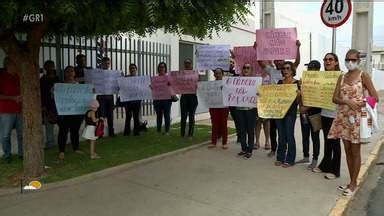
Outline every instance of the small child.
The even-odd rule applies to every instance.
[[[89,140],[90,146],[90,159],[97,159],[101,158],[95,153],[95,144],[98,137],[95,134],[96,125],[99,120],[100,119],[96,118],[96,113],[99,106],[99,104],[97,100],[92,100],[89,105],[89,109],[85,114],[85,119],[86,127],[85,127],[83,132],[82,137],[88,140]]]

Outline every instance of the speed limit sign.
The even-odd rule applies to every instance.
[[[346,22],[350,16],[352,8],[351,1],[352,0],[324,0],[324,1],[321,8],[320,15],[323,22],[326,26],[330,27],[335,28],[340,26]]]

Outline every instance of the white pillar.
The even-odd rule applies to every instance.
[[[274,4],[274,0],[261,0],[260,3],[260,27],[263,28],[275,28],[275,17]]]
[[[366,54],[366,57],[362,59],[365,60],[361,66],[369,73],[371,73],[372,63],[371,57],[373,38],[372,40],[373,18],[373,7],[374,1],[355,1],[353,4],[353,18],[352,41],[352,48],[356,49],[362,52],[362,54]]]

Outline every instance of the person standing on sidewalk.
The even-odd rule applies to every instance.
[[[322,172],[326,173],[324,177],[329,180],[331,180],[340,177],[341,150],[340,143],[340,139],[336,138],[332,139],[328,138],[328,134],[331,127],[333,121],[336,115],[336,111],[331,110],[322,108],[321,113],[321,117],[322,127],[324,138],[324,153],[323,158],[321,162],[317,168],[313,168],[312,171],[316,173],[322,173]],[[340,71],[339,60],[337,55],[333,53],[327,53],[324,57],[323,61],[324,63],[324,67],[325,71]]]
[[[320,115],[322,109],[314,107],[305,107],[301,102],[299,107],[300,115],[300,120],[302,136],[303,154],[304,158],[295,163],[306,163],[310,162],[309,157],[309,151],[310,135],[312,140],[313,148],[313,155],[311,164],[309,164],[307,168],[311,170],[317,166],[318,159],[320,148],[320,144],[319,131],[314,131],[308,116],[316,115]],[[307,71],[320,71],[321,66],[320,62],[316,60],[311,60],[307,65]]]
[[[192,138],[194,133],[195,119],[195,114],[198,103],[197,95],[195,94],[182,94],[180,100],[181,119],[180,124],[181,133],[181,137],[185,137],[186,125],[187,117],[189,118],[189,122],[188,135],[189,138]],[[185,59],[184,62],[184,70],[193,70],[192,63],[191,59]]]
[[[141,106],[141,100],[137,100],[135,101],[131,101],[123,102],[126,116],[124,134],[125,136],[130,135],[131,131],[131,120],[133,116],[134,125],[133,132],[134,137],[135,136],[139,136],[140,135],[139,126],[140,124],[139,117]],[[130,64],[129,67],[129,76],[132,77],[137,76],[137,66],[134,64]]]
[[[165,135],[169,135],[170,126],[171,118],[170,118],[172,103],[172,99],[165,99],[163,100],[154,100],[153,103],[156,114],[156,120],[157,132],[161,134],[162,128],[162,122],[164,116],[165,127],[164,134]],[[162,62],[160,63],[159,63],[157,68],[158,76],[167,76],[167,67],[166,63]]]
[[[207,148],[215,148],[219,133],[220,133],[222,140],[222,146],[223,150],[228,148],[227,143],[227,122],[229,110],[226,106],[221,108],[209,108],[209,112],[211,116],[212,131],[211,136],[211,144],[207,146],[209,147]],[[214,71],[214,75],[216,80],[222,80],[224,73],[223,69],[221,68],[216,68]]]
[[[59,151],[58,160],[64,160],[65,156],[65,150],[67,139],[68,132],[70,132],[70,137],[72,148],[74,152],[79,154],[83,154],[83,152],[79,150],[79,130],[83,120],[83,115],[58,115],[58,124],[59,128],[58,139]],[[73,66],[67,66],[64,70],[64,83],[73,84],[78,84],[75,78],[75,71]]]
[[[255,132],[257,112],[255,107],[236,107],[236,115],[238,122],[239,137],[241,145],[241,152],[238,153],[238,156],[245,156],[243,157],[247,159],[251,157],[252,157],[252,153],[254,144]],[[241,76],[248,77],[252,76],[253,74],[253,70],[251,64],[246,63],[248,64],[244,64],[242,71]]]
[[[90,147],[90,152],[89,150],[90,155],[90,159],[99,159],[100,157],[96,154],[95,147],[97,138],[98,138],[95,133],[96,129],[97,121],[102,120],[103,122],[103,118],[97,118],[96,115],[97,111],[99,107],[99,104],[97,100],[92,100],[89,104],[89,109],[85,114],[84,118],[85,122],[86,125],[82,134],[83,138],[89,141]]]
[[[46,140],[44,149],[49,149],[53,146],[54,142],[54,126],[57,122],[57,112],[54,99],[52,93],[53,88],[54,84],[59,82],[59,78],[56,74],[54,61],[49,60],[44,63],[44,69],[46,73],[40,78],[40,82],[41,100],[42,105],[43,123],[45,127],[45,134]]]
[[[365,91],[368,91],[369,95],[373,97],[378,103],[379,99],[378,94],[374,87],[370,76],[365,72],[359,69],[360,57],[359,51],[352,49],[347,52],[345,59],[345,64],[348,70],[347,73],[340,76],[333,96],[333,102],[338,104],[336,116],[329,131],[328,138],[338,138],[343,140],[347,163],[350,176],[350,183],[346,186],[341,186],[341,189],[344,189],[343,195],[348,196],[352,196],[356,190],[357,184],[357,180],[361,165],[361,144],[360,133],[362,109],[366,104],[365,97]]]
[[[297,107],[300,100],[300,91],[299,84],[298,80],[295,80],[294,77],[296,74],[296,69],[293,62],[287,61],[283,65],[283,72],[282,74],[284,78],[277,83],[280,84],[296,84],[298,88],[297,95],[296,99],[292,103],[289,109],[285,115],[283,119],[277,119],[276,124],[278,131],[278,141],[277,156],[275,164],[277,166],[281,166],[285,168],[293,166],[295,164],[296,150],[296,144],[294,134],[295,130],[295,124],[297,112]]]
[[[16,128],[18,151],[18,155],[21,160],[23,157],[23,151],[22,128],[21,103],[22,101],[20,87],[20,79],[18,74],[16,70],[16,66],[14,61],[11,58],[7,57],[4,60],[4,66],[5,70],[0,73],[0,137],[4,154],[3,157],[7,163],[11,163],[11,132],[14,127]]]
[[[99,112],[99,116],[100,116],[107,119],[108,129],[108,133],[109,137],[113,137],[115,136],[114,129],[114,118],[113,113],[115,104],[114,103],[114,95],[112,94],[110,95],[97,95],[96,99],[97,99],[100,105]],[[105,70],[109,70],[110,66],[110,58],[108,57],[103,57],[102,60],[101,65],[101,69]]]
[[[265,150],[269,150],[272,148],[271,147],[269,143],[270,135],[270,119],[268,119],[260,118],[257,114],[256,126],[255,130],[256,138],[256,142],[254,148],[255,149],[256,149],[260,148],[260,137],[261,129],[262,127],[264,132],[265,138],[265,143],[264,148]],[[262,85],[270,85],[271,83],[271,79],[270,75],[263,70],[261,75],[262,79]],[[269,63],[265,61],[258,61],[258,63],[263,69]]]
[[[271,84],[277,84],[278,81],[283,79],[282,74],[283,67],[285,62],[285,60],[274,60],[273,62],[275,66],[274,68],[272,65],[266,65],[263,69],[270,75],[271,79]],[[277,131],[276,119],[270,119],[270,136],[271,150],[268,154],[269,157],[274,157],[277,147],[277,135],[276,131]],[[300,63],[301,60],[300,49],[301,44],[299,40],[296,41],[297,52],[295,62],[293,63],[295,68],[297,68]],[[255,41],[254,45],[255,49],[257,47],[257,43]]]

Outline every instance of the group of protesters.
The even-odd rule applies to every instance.
[[[257,107],[218,107],[209,109],[212,125],[211,143],[208,148],[215,148],[220,137],[223,150],[228,148],[227,120],[229,112],[235,124],[237,137],[237,142],[241,144],[241,151],[237,154],[247,159],[252,158],[252,152],[261,147],[260,140],[261,129],[264,129],[265,140],[264,149],[269,151],[268,156],[275,158],[274,165],[288,168],[293,166],[297,163],[309,163],[308,169],[314,172],[325,173],[324,177],[330,180],[340,177],[340,168],[341,156],[340,139],[343,141],[351,180],[349,184],[338,187],[347,196],[354,194],[357,184],[357,178],[361,164],[360,149],[361,141],[359,135],[361,108],[366,105],[365,100],[366,92],[378,102],[378,95],[368,74],[359,69],[360,57],[359,52],[353,49],[349,50],[345,57],[345,64],[348,70],[339,77],[332,101],[338,105],[337,111],[304,106],[301,96],[301,82],[295,79],[297,67],[300,63],[300,42],[296,41],[297,53],[295,62],[282,60],[266,61],[257,61],[261,68],[262,85],[282,84],[297,84],[297,96],[282,119],[266,119],[259,117]],[[90,158],[95,159],[99,158],[95,150],[95,133],[96,123],[100,120],[106,119],[108,127],[108,136],[115,137],[113,117],[113,111],[115,106],[114,95],[99,95],[90,102],[88,111],[82,115],[58,115],[53,95],[54,84],[60,82],[55,70],[55,63],[50,60],[44,63],[44,74],[40,79],[43,119],[45,130],[45,148],[51,148],[54,143],[54,124],[58,125],[59,130],[58,135],[59,159],[64,160],[68,133],[70,133],[70,139],[73,151],[79,154],[83,154],[79,147],[80,128],[84,119],[86,127],[81,135],[90,142]],[[5,70],[0,73],[0,107],[1,137],[5,160],[11,162],[11,132],[14,127],[17,133],[18,155],[22,159],[21,109],[20,82],[13,59],[5,58],[4,65]],[[181,117],[180,124],[180,136],[192,138],[194,134],[195,114],[198,103],[197,94],[182,94],[180,98]],[[170,130],[172,102],[179,100],[174,94],[170,99],[154,100],[153,103],[156,114],[157,132],[167,136]],[[128,137],[131,133],[131,120],[133,116],[133,136],[140,136],[140,114],[141,100],[120,102],[125,109],[126,117],[123,135]],[[86,56],[81,54],[76,57],[77,66],[67,66],[64,70],[64,83],[80,84],[84,83],[84,69],[86,69]],[[324,157],[318,164],[320,148],[319,130],[314,130],[308,116],[321,114],[321,126],[324,137]],[[246,77],[255,76],[254,70],[251,63],[244,64],[241,71],[235,71],[236,56],[232,55],[229,71],[233,76],[242,76]],[[303,150],[303,159],[296,161],[295,123],[299,111]],[[340,71],[338,55],[331,53],[327,53],[323,60],[324,71]],[[167,76],[167,64],[161,61],[157,68],[157,76]],[[307,66],[307,70],[320,71],[321,65],[319,61],[313,60]],[[222,80],[225,73],[223,68],[217,68],[213,70],[215,80]],[[111,60],[107,57],[103,57],[101,65],[102,69],[109,69]],[[129,64],[129,76],[137,76],[137,68],[136,64]],[[184,70],[192,70],[192,60],[187,58],[184,62]],[[310,137],[313,145],[313,151],[312,160],[309,159],[309,149]],[[189,118],[189,127],[186,134],[187,118]],[[163,118],[165,123],[164,131],[162,127]]]

